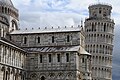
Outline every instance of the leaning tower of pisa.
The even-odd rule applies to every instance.
[[[112,59],[113,43],[114,31],[114,27],[115,23],[114,22],[111,18],[111,14],[112,6],[107,4],[93,4],[95,5],[90,5],[89,8],[89,19],[88,17],[85,21],[85,27],[86,41],[85,39],[86,45],[86,50],[90,53],[92,54],[92,80],[112,80]]]

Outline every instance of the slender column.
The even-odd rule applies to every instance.
[[[5,70],[4,68],[3,75],[3,80],[7,79],[6,78],[6,75]]]
[[[0,80],[3,80],[4,75],[4,71],[3,70],[2,72],[0,68]]]

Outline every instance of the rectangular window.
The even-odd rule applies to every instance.
[[[57,62],[60,62],[60,54],[57,54]]]
[[[39,36],[37,42],[40,43],[40,38]]]
[[[52,43],[54,43],[54,36],[52,36]]]
[[[66,62],[69,62],[69,53],[66,53]]]
[[[27,44],[27,37],[24,37],[24,44]]]
[[[48,54],[49,62],[53,61],[52,60],[52,58],[51,54]]]
[[[85,62],[83,57],[82,59],[82,63],[84,63]]]
[[[40,55],[40,63],[44,62],[43,61],[43,57],[44,56]]]
[[[70,42],[70,37],[71,36],[67,35],[67,42]]]

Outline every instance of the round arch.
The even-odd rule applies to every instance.
[[[12,22],[12,23],[11,27],[17,29],[18,29],[17,21],[15,20],[10,21]]]
[[[45,77],[43,76],[41,76],[40,80],[45,80]]]

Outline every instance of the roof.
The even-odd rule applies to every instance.
[[[11,33],[12,34],[29,34],[42,33],[48,33],[61,32],[76,32],[80,31],[81,28],[79,27],[65,27],[63,28],[49,28],[39,29],[35,30],[33,29],[29,30],[31,29],[21,30],[16,30]]]
[[[92,55],[86,51],[85,50],[85,49],[81,51],[81,54],[86,55]]]
[[[0,39],[0,44],[2,44],[2,43],[12,47],[16,49],[20,50],[24,52],[27,52],[25,50],[15,45],[10,42],[9,42],[4,39]]]
[[[11,6],[13,6],[13,4],[11,0],[0,0],[0,4],[5,4]]]
[[[31,48],[23,48],[29,52],[44,52],[42,53],[47,52],[75,52],[79,51],[80,47],[78,46],[72,46],[68,47],[45,47]]]
[[[93,4],[89,5],[89,8],[94,8],[103,6],[101,7],[108,7],[112,9],[112,5],[111,5],[107,3],[96,3],[98,4]]]

